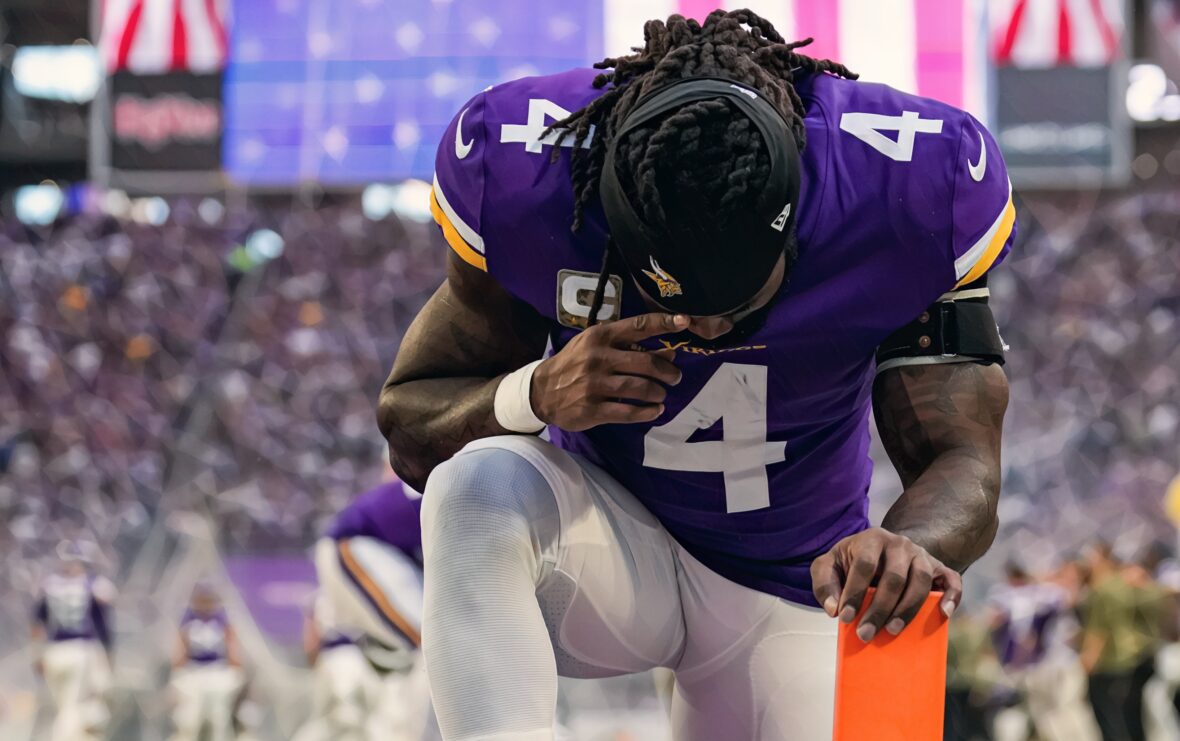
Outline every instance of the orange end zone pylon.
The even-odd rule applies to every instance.
[[[938,741],[943,738],[943,728],[948,637],[948,620],[939,608],[942,592],[932,592],[913,621],[896,637],[883,630],[866,645],[857,636],[855,630],[861,615],[872,599],[875,590],[870,591],[855,621],[839,627],[834,729],[833,741]]]

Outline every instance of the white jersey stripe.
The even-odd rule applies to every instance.
[[[481,236],[468,226],[459,216],[450,205],[435,174],[433,182],[433,189],[437,202],[458,234],[463,238],[465,242],[479,253],[484,254],[484,243]]]
[[[842,0],[839,4],[839,27],[841,62],[861,75],[861,80],[884,83],[908,93],[917,93],[916,58],[917,47],[913,0]],[[882,39],[888,39],[889,53],[882,53]]]
[[[973,298],[983,298],[991,296],[989,288],[985,287],[984,288],[968,289],[948,292],[942,295],[937,301],[944,302],[960,300],[965,300]]]
[[[939,355],[934,356],[900,357],[884,361],[877,366],[876,371],[878,375],[883,372],[893,368],[906,366],[944,364],[976,361],[975,357],[959,355]]]
[[[348,538],[349,552],[394,609],[409,623],[409,627],[420,633],[422,622],[422,571],[410,558],[396,548],[375,538],[364,536]]]
[[[1011,200],[1012,187],[1009,180],[1008,187],[1008,197],[1005,201],[992,225],[971,248],[955,261],[956,280],[960,280],[969,273],[979,260],[983,257],[1002,224]]]

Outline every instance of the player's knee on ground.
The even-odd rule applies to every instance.
[[[483,448],[459,454],[438,466],[430,476],[424,494],[422,513],[423,555],[426,561],[454,562],[456,558],[470,559],[476,569],[481,562],[495,561],[502,563],[505,558],[519,560],[537,573],[539,555],[547,538],[555,537],[558,526],[558,513],[554,494],[545,479],[533,465],[514,452],[495,448]]]
[[[483,447],[457,456],[437,467],[430,477],[423,496],[422,529],[426,579],[423,630],[423,646],[435,708],[445,739],[510,739],[546,737],[551,725],[556,696],[556,669],[547,630],[534,596],[539,579],[542,545],[556,538],[557,506],[552,490],[535,467],[510,450]],[[501,679],[489,686],[487,676]]]

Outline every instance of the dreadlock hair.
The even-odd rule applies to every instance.
[[[788,44],[770,22],[749,10],[715,10],[702,23],[674,14],[665,21],[651,20],[644,24],[644,46],[630,55],[604,59],[593,67],[609,71],[595,77],[594,88],[611,87],[601,96],[548,129],[560,132],[557,143],[574,136],[571,178],[575,199],[572,230],[580,230],[587,205],[595,198],[608,146],[626,118],[644,94],[686,77],[728,78],[759,91],[783,114],[801,151],[805,145],[804,106],[793,85],[793,71],[828,72],[853,80],[857,76],[839,63],[802,56],[794,50],[812,43],[810,38]],[[734,216],[755,199],[770,172],[770,158],[756,125],[729,103],[717,99],[695,101],[630,133],[617,147],[620,183],[640,217],[673,240],[723,235],[738,221]],[[613,249],[608,245],[590,316],[593,324],[601,305]],[[555,145],[552,157],[556,160],[561,148]]]

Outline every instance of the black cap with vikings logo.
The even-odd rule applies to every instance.
[[[753,89],[730,80],[711,78],[685,78],[645,95],[623,122],[607,151],[600,183],[600,196],[615,247],[638,284],[666,310],[699,317],[727,314],[743,306],[762,288],[792,238],[799,187],[799,152],[790,127],[774,105]],[[694,101],[719,98],[729,101],[755,124],[767,149],[772,166],[757,201],[749,203],[750,218],[739,219],[726,233],[725,243],[719,244],[714,240],[673,240],[661,234],[664,230],[644,222],[626,196],[616,170],[616,146],[629,132]]]

